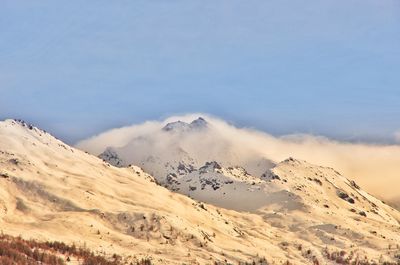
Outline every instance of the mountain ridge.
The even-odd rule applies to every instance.
[[[43,240],[51,239],[86,246],[100,253],[119,253],[128,261],[148,256],[156,264],[180,264],[184,262],[192,264],[209,264],[210,260],[220,262],[246,262],[267,260],[268,264],[289,262],[294,264],[329,263],[333,255],[352,261],[367,258],[363,264],[389,262],[396,262],[396,250],[393,246],[400,241],[398,212],[362,190],[359,186],[332,169],[316,166],[300,160],[288,159],[269,169],[268,173],[258,177],[252,176],[240,167],[225,167],[213,161],[191,172],[182,169],[182,178],[197,177],[202,178],[205,191],[219,193],[225,186],[240,185],[251,189],[257,188],[256,180],[269,189],[267,205],[250,211],[239,211],[217,207],[168,190],[157,184],[158,180],[136,166],[117,168],[91,155],[67,145],[48,134],[10,121],[0,123],[0,200],[1,204],[0,223],[3,230],[10,234]],[[218,174],[225,176],[231,183],[214,190],[212,180]],[[201,168],[204,177],[198,177]],[[346,252],[339,256],[340,251]]]

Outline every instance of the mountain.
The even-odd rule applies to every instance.
[[[132,164],[140,165],[146,171],[155,176],[160,183],[164,183],[167,175],[181,175],[182,168],[197,169],[209,162],[218,160],[221,165],[228,167],[235,167],[239,165],[254,175],[260,176],[268,169],[275,165],[275,163],[264,157],[250,150],[244,145],[239,148],[233,147],[216,128],[202,117],[198,117],[190,122],[176,121],[171,122],[151,133],[137,137],[133,137],[126,145],[118,146],[109,146],[98,156],[114,166],[123,167]],[[248,154],[249,159],[246,159],[242,154]],[[219,144],[212,144],[217,141]]]
[[[226,166],[216,160],[206,162],[198,167],[196,162],[171,167],[177,172],[163,183],[136,166],[115,167],[94,156],[69,146],[44,131],[21,121],[7,120],[0,123],[0,227],[5,234],[41,241],[59,241],[87,248],[106,257],[116,252],[127,262],[134,262],[146,257],[154,264],[217,264],[253,262],[257,264],[352,264],[384,264],[396,264],[399,260],[400,224],[400,213],[367,193],[358,185],[333,169],[310,164],[305,161],[289,158],[266,169],[260,176],[256,176],[239,166]],[[190,158],[190,153],[175,147],[174,152]],[[110,149],[108,155],[118,161],[118,151]]]
[[[123,163],[122,166],[133,164],[139,165],[145,170],[161,180],[166,178],[169,173],[174,173],[171,166],[176,168],[182,160],[190,159],[198,169],[207,162],[216,161],[223,167],[242,167],[250,174],[258,177],[281,161],[291,156],[318,165],[335,168],[343,174],[357,181],[365,190],[400,210],[400,200],[396,183],[398,183],[398,173],[400,169],[400,145],[391,144],[387,145],[372,144],[367,142],[349,142],[332,139],[322,136],[306,134],[275,135],[249,127],[245,127],[202,113],[196,113],[165,118],[164,120],[154,120],[108,130],[80,141],[74,146],[97,156],[111,146]],[[165,131],[164,127],[169,124],[180,124],[187,128],[195,120],[204,120],[208,126],[199,130]],[[185,153],[186,158],[182,159],[180,153]]]

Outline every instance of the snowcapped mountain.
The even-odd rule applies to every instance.
[[[113,165],[121,167],[131,164],[135,164],[139,165],[151,174],[155,176],[160,183],[166,183],[167,176],[172,175],[181,175],[185,172],[200,168],[210,161],[217,161],[222,165],[228,167],[235,167],[239,165],[255,175],[259,176],[269,168],[273,166],[273,162],[255,153],[253,153],[244,146],[238,149],[244,153],[250,153],[253,155],[248,159],[243,159],[242,154],[237,151],[237,148],[233,148],[215,128],[203,118],[200,117],[190,122],[176,121],[168,123],[165,126],[154,132],[145,136],[135,137],[124,146],[109,146],[98,156]],[[213,141],[218,141],[218,145],[212,145]]]
[[[231,163],[225,159],[233,157],[237,154],[229,154],[229,145],[223,160],[205,160],[203,155],[203,160],[199,161],[200,154],[185,150],[191,150],[193,144],[200,149],[202,144],[187,143],[191,141],[200,141],[204,138],[213,137],[212,125],[201,117],[190,122],[177,121],[166,124],[155,136],[151,135],[134,139],[126,146],[117,148],[109,147],[99,157],[113,165],[122,167],[132,163],[141,166],[145,171],[154,176],[158,183],[174,192],[183,194],[197,200],[232,210],[254,212],[267,209],[274,210],[276,200],[286,201],[290,199],[291,203],[306,211],[313,209],[325,210],[330,208],[329,204],[342,205],[344,200],[348,202],[345,206],[354,205],[364,207],[347,209],[356,213],[367,214],[373,213],[372,217],[378,218],[375,209],[367,207],[362,200],[356,205],[356,200],[369,197],[364,194],[360,196],[356,185],[332,169],[316,166],[309,163],[291,158],[279,163],[275,163],[260,156],[255,156],[253,160],[248,159],[240,164]],[[164,142],[160,145],[156,141],[160,134],[164,136]],[[317,204],[312,196],[320,197]],[[208,156],[215,159],[216,154]],[[288,174],[286,168],[290,168]]]
[[[40,129],[21,121],[9,120],[0,123],[0,226],[5,233],[41,240],[55,240],[86,247],[105,254],[119,253],[127,263],[149,256],[154,264],[196,264],[254,262],[261,264],[379,264],[397,264],[399,252],[397,245],[400,240],[400,213],[369,194],[358,185],[331,168],[323,167],[292,158],[270,165],[259,175],[252,174],[243,166],[230,166],[217,160],[201,161],[191,160],[191,152],[183,149],[184,145],[170,149],[171,162],[166,166],[167,156],[147,156],[147,165],[159,165],[159,177],[146,173],[138,166],[114,167],[98,158],[67,145]],[[115,162],[127,163],[121,149],[113,148],[104,153],[103,157]],[[133,141],[137,147],[153,140],[141,138]],[[188,131],[173,133],[161,129],[160,134],[179,134],[182,140]],[[203,133],[204,128],[188,134]],[[252,165],[264,162],[258,159]]]
[[[238,222],[234,218],[242,219],[240,213],[234,213],[195,201],[170,191],[156,184],[154,178],[135,166],[116,168],[89,154],[68,146],[47,133],[24,122],[12,120],[0,121],[0,227],[4,233],[36,239],[40,241],[54,240],[89,248],[94,251],[108,255],[115,253],[122,255],[125,262],[135,262],[144,257],[151,259],[154,264],[205,264],[211,261],[220,262],[226,260],[231,262],[260,260],[265,251],[254,249],[250,239],[238,237],[241,232],[242,221]],[[283,253],[267,257],[278,260],[284,260],[286,256]],[[243,253],[235,253],[232,249],[242,249]],[[265,246],[276,247],[266,241]]]

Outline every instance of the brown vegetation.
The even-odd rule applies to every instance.
[[[94,254],[94,253],[84,248],[79,248],[74,245],[68,245],[62,242],[40,242],[33,240],[27,240],[17,237],[1,234],[0,237],[0,264],[5,265],[35,265],[39,264],[48,265],[63,265],[73,257],[79,260],[81,265],[123,265],[121,257],[115,254],[110,258]],[[148,259],[143,259],[135,263],[138,265],[151,265],[151,261]]]
[[[364,257],[358,257],[360,256],[354,254],[354,252],[347,253],[347,252],[343,250],[339,251],[330,251],[327,249],[325,249],[323,255],[329,260],[333,261],[338,264],[351,265],[372,265],[376,264],[391,265],[400,265],[400,260],[396,262],[392,262],[381,260],[378,261],[378,262],[370,260],[366,256]]]

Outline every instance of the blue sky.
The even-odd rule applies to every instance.
[[[0,8],[0,118],[22,118],[48,130],[69,143],[112,127],[142,122],[149,119],[160,119],[175,113],[206,112],[223,118],[240,126],[254,127],[274,134],[303,133],[321,134],[340,139],[389,142],[393,140],[393,134],[400,129],[400,2],[396,0],[372,0],[319,1],[315,0],[237,1],[88,1],[37,1],[1,0]]]

